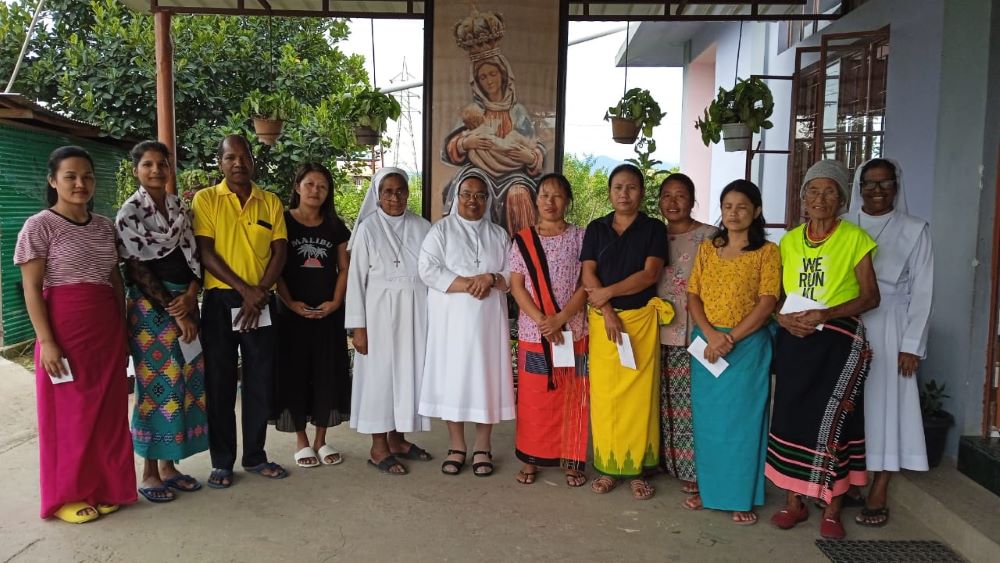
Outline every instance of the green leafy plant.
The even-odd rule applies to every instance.
[[[299,102],[289,93],[281,90],[266,94],[256,88],[248,94],[241,107],[242,112],[255,117],[283,121],[291,119],[298,113]]]
[[[951,397],[945,393],[945,384],[938,384],[935,380],[931,379],[923,383],[919,393],[919,397],[921,410],[923,417],[931,417],[939,415],[943,410],[943,399]]]
[[[721,141],[722,126],[726,124],[745,123],[753,134],[763,129],[769,129],[774,125],[767,119],[772,115],[774,106],[773,96],[769,88],[763,80],[757,77],[744,80],[739,80],[731,91],[720,87],[717,96],[705,110],[703,116],[696,121],[695,127],[701,131],[702,140],[706,146]]]
[[[373,89],[365,89],[346,97],[345,101],[348,107],[347,114],[356,126],[368,127],[380,133],[386,130],[388,120],[398,120],[401,114],[401,107],[398,101],[392,96]]]
[[[632,88],[627,91],[615,106],[609,107],[604,117],[606,121],[614,117],[630,120],[640,129],[644,137],[651,137],[653,128],[659,125],[666,113],[661,110],[659,105],[652,96],[648,89]]]

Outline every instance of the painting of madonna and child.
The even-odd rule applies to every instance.
[[[490,203],[490,218],[512,235],[522,228],[534,225],[537,216],[534,203],[537,179],[553,170],[554,135],[557,97],[559,0],[525,0],[504,2],[503,12],[490,9],[490,2],[450,3],[435,8],[434,42],[435,58],[432,74],[432,146],[440,147],[440,158],[432,161],[430,183],[433,190],[431,216],[437,219],[452,212],[461,182],[470,176],[477,176],[487,184]]]

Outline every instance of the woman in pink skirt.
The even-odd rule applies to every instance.
[[[49,208],[27,219],[18,237],[13,261],[21,268],[27,309],[36,334],[35,361],[39,425],[41,518],[53,517],[72,523],[88,522],[137,500],[132,446],[128,422],[128,387],[125,370],[127,353],[122,279],[119,272],[114,228],[110,219],[90,212],[95,189],[93,160],[81,147],[66,146],[55,150],[49,158],[47,196]]]

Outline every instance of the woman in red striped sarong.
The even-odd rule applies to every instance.
[[[540,218],[537,225],[517,232],[509,256],[511,275],[511,291],[520,308],[518,323],[518,374],[516,455],[525,464],[516,477],[519,483],[527,485],[534,483],[539,467],[560,467],[565,471],[567,486],[578,487],[587,482],[584,474],[588,437],[589,388],[587,373],[587,330],[582,312],[587,297],[579,282],[581,264],[579,260],[584,230],[565,221],[565,214],[572,197],[571,185],[562,175],[550,174],[539,180],[536,202]],[[570,331],[575,367],[553,367],[552,344],[562,345],[568,336]]]
[[[119,271],[114,225],[108,218],[89,212],[95,189],[93,161],[87,152],[78,147],[60,147],[50,155],[47,193],[49,208],[29,218],[19,234],[13,260],[21,268],[27,309],[36,334],[35,361],[39,429],[41,518],[55,517],[71,523],[84,523],[118,510],[120,505],[137,501],[131,436],[128,423],[128,387],[125,365],[127,355],[123,284]]]

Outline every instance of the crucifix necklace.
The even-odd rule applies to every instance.
[[[398,269],[400,263],[403,250],[403,239],[405,239],[405,232],[406,224],[404,219],[402,225],[401,232],[398,236],[386,218],[379,216],[383,229],[389,237],[390,246],[394,256],[393,264]]]

